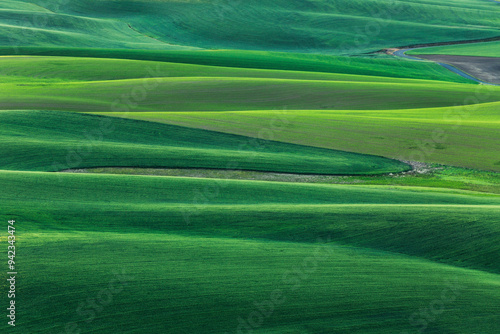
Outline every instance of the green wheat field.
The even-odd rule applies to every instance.
[[[2,280],[0,333],[27,334],[139,333],[183,334],[500,334],[500,86],[474,80],[434,61],[400,57],[391,50],[416,48],[407,55],[445,55],[494,61],[500,54],[500,3],[487,0],[0,0],[0,233]]]

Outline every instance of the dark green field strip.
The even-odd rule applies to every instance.
[[[254,333],[361,333],[380,334],[389,332],[416,331],[420,328],[418,310],[442,305],[446,309],[428,323],[428,333],[446,333],[469,334],[476,331],[486,334],[497,334],[493,324],[498,322],[498,306],[500,300],[498,275],[448,266],[388,253],[334,245],[252,241],[134,233],[32,233],[19,231],[19,269],[23,274],[20,278],[18,324],[10,333],[64,333],[67,323],[86,333],[211,333],[238,333],[239,317],[247,321],[253,311],[268,313],[257,306],[273,298],[273,310],[255,329]],[[89,306],[93,299],[99,307]]]
[[[0,42],[1,46],[10,46],[16,53],[19,46],[67,46],[121,48],[179,49],[195,49],[187,47],[168,45],[137,32],[130,28],[125,21],[95,17],[90,17],[81,13],[66,14],[57,10],[55,12],[45,8],[47,1],[40,2],[40,6],[35,6],[30,2],[18,1],[16,6],[9,5],[13,1],[0,1],[0,29],[1,35]],[[62,5],[62,1],[51,4],[56,6]]]
[[[327,55],[231,50],[207,51],[162,51],[146,50],[65,48],[32,48],[20,47],[15,49],[0,47],[0,55],[24,55],[57,57],[62,56],[71,58],[76,56],[83,62],[93,62],[83,74],[81,68],[74,70],[84,78],[91,77],[95,70],[102,74],[108,71],[103,65],[112,66],[109,62],[105,62],[106,58],[126,60],[138,60],[200,65],[244,69],[267,69],[271,70],[338,73],[374,76],[379,77],[402,78],[445,81],[475,84],[476,83],[454,74],[438,65],[431,62],[409,62],[403,59],[385,56],[357,57],[343,57]],[[123,73],[130,73],[134,68],[133,64],[128,64],[116,72],[110,73],[113,79],[121,78]],[[39,69],[32,68],[24,71],[28,74],[31,69],[32,74],[39,73]],[[95,65],[100,60],[84,58],[98,58],[104,60],[96,70]],[[139,72],[144,76],[152,76],[143,68]],[[207,72],[207,69],[196,68],[201,72]],[[229,71],[224,69],[218,69],[223,73]],[[160,65],[155,64],[153,69],[157,69]],[[55,68],[54,72],[61,72],[60,69]],[[20,64],[27,59],[19,59]],[[71,77],[71,73],[66,73],[66,77]],[[377,78],[373,80],[383,80]]]
[[[500,268],[497,255],[500,249],[497,241],[500,233],[496,219],[500,205],[500,195],[441,189],[376,186],[294,184],[288,183],[146,176],[49,173],[31,172],[0,172],[0,183],[5,192],[1,197],[1,211],[5,217],[11,216],[23,221],[31,232],[49,232],[53,230],[125,232],[169,232],[243,238],[261,238],[275,240],[313,242],[318,237],[330,234],[335,241],[398,252],[497,272]]]
[[[0,133],[0,168],[14,170],[56,171],[76,167],[155,167],[211,168],[330,174],[372,174],[405,171],[411,167],[401,162],[380,157],[356,154],[255,139],[203,130],[154,123],[73,113],[40,111],[9,111],[0,113],[1,126]]]
[[[175,177],[164,177],[121,175],[31,172],[1,171],[1,180],[14,191],[16,185],[24,183],[28,186],[37,188],[46,197],[61,201],[70,200],[75,203],[84,202],[98,202],[118,190],[120,194],[107,200],[109,204],[131,203],[164,205],[171,204],[193,204],[193,198],[197,190],[205,188],[215,200],[208,199],[208,204],[272,204],[354,204],[395,204],[450,205],[500,205],[499,195],[447,189],[386,187],[381,186],[332,185],[310,184],[292,184],[288,183],[232,180],[217,180]],[[27,201],[36,201],[38,194],[23,193],[21,188],[15,191]],[[69,200],[65,192],[69,189],[77,190]],[[290,191],[279,196],[281,189],[287,189]],[[90,191],[93,189],[102,189],[103,193]],[[142,191],[149,196],[143,197]],[[127,200],[120,200],[121,196]]]
[[[433,47],[425,48],[421,48],[409,51],[408,54],[439,54],[446,55],[469,56],[496,57],[500,57],[500,42],[496,41],[496,42],[477,43],[471,44],[456,45]]]

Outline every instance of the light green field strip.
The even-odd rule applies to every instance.
[[[69,322],[88,332],[107,332],[121,328],[128,333],[177,333],[184,330],[196,333],[237,332],[238,317],[247,318],[255,309],[254,301],[266,301],[277,288],[286,298],[255,332],[268,333],[299,330],[311,333],[362,330],[365,334],[416,329],[409,319],[415,312],[446,296],[446,312],[429,324],[429,329],[466,334],[472,330],[494,334],[488,323],[496,320],[499,300],[499,228],[496,218],[500,212],[500,196],[448,190],[403,189],[396,187],[334,186],[140,176],[95,175],[0,171],[0,220],[16,218],[19,271],[23,273],[18,282],[19,290],[18,329],[40,333],[61,333]],[[113,302],[93,313],[87,301],[103,297],[111,282]],[[127,276],[126,286],[120,285],[116,273]]]
[[[421,326],[409,320],[417,312],[444,304],[445,310],[427,324],[429,332],[468,334],[479,330],[485,334],[497,334],[492,323],[498,322],[500,276],[478,271],[452,267],[423,260],[394,254],[332,244],[303,244],[291,242],[270,242],[158,234],[85,232],[31,233],[19,223],[19,268],[24,272],[18,294],[19,306],[17,327],[10,332],[63,333],[68,323],[83,332],[108,333],[118,330],[128,333],[237,333],[240,317],[246,322],[254,311],[268,313],[253,333],[321,333],[360,332],[372,334],[418,330]],[[101,308],[92,308],[88,302],[102,299],[111,301]],[[266,305],[264,309],[258,307],[262,302]]]
[[[12,48],[0,47],[0,54],[5,55],[62,56],[66,58],[1,58],[9,61],[1,69],[7,73],[22,72],[29,76],[36,76],[41,73],[53,72],[60,76],[63,65],[74,70],[78,77],[65,72],[64,77],[72,80],[88,78],[93,81],[98,77],[102,80],[135,77],[159,76],[154,70],[162,71],[164,76],[202,76],[207,74],[226,75],[232,73],[225,67],[236,68],[241,71],[238,76],[244,77],[248,73],[251,78],[256,72],[248,72],[243,69],[263,69],[276,70],[350,74],[377,77],[404,78],[445,81],[475,84],[477,83],[457,75],[432,62],[413,62],[380,54],[361,57],[350,57],[314,54],[307,54],[276,52],[232,50],[188,51],[169,51],[87,48],[70,48],[24,47]],[[217,66],[217,68],[187,67],[176,67],[172,64],[161,64],[165,62],[184,64],[193,64],[209,66]],[[79,60],[87,65],[87,72],[74,65]],[[123,59],[153,61],[160,63],[124,62]],[[295,77],[296,73],[289,76],[283,72],[274,72],[275,77]],[[109,68],[117,68],[121,70],[110,73]],[[383,81],[383,78],[372,78],[371,81]],[[29,66],[31,69],[21,69],[19,65]],[[358,76],[359,81],[367,81]],[[301,78],[307,78],[304,73]],[[169,71],[165,71],[167,65]]]
[[[229,67],[149,61],[76,57],[32,56],[0,56],[0,82],[9,83],[23,81],[27,84],[34,82],[79,82],[154,78],[173,78],[188,77],[267,78],[301,80],[346,81],[357,82],[404,83],[408,84],[415,83],[436,83],[431,81],[389,77],[385,76],[346,74],[341,72],[348,69],[342,65],[347,65],[348,61],[339,57],[331,57],[338,62],[331,64],[332,70],[336,68],[340,73],[332,73],[305,71],[258,69]],[[435,72],[433,68],[427,66],[420,68],[405,66],[400,62],[389,62],[384,59],[370,61],[362,59],[355,61],[350,61],[349,65],[373,65],[371,71],[367,69],[367,74],[389,75],[389,70],[408,72],[412,74],[416,71],[421,71],[429,77],[434,74],[436,78],[447,77]]]
[[[446,55],[469,56],[498,57],[500,57],[500,42],[496,41],[496,42],[477,43],[471,44],[455,45],[435,47],[424,48],[413,50],[406,53],[408,54],[416,54],[414,55],[423,54],[442,54]]]
[[[21,11],[34,12],[51,12],[47,9],[39,6],[29,2],[24,1],[12,0],[3,0],[1,1],[0,2],[0,7],[2,11],[4,11],[8,12],[11,10]]]
[[[312,146],[373,154],[406,160],[424,161],[487,170],[500,171],[500,138],[498,133],[499,123],[497,112],[499,103],[487,103],[475,106],[400,110],[342,111],[323,111],[315,110],[301,111],[291,110],[271,111],[167,113],[155,112],[144,113],[140,112],[121,115],[125,117],[206,129],[255,137],[264,129],[269,129],[274,140]],[[102,113],[107,116],[114,113]]]
[[[131,29],[126,22],[115,18],[101,18],[81,13],[75,15],[75,13],[67,14],[59,12],[55,7],[56,13],[45,7],[46,3],[41,2],[39,6],[25,1],[17,1],[15,7],[11,1],[0,1],[0,29],[1,35],[0,44],[4,46],[12,46],[16,52],[17,47],[26,45],[37,46],[51,45],[56,46],[66,46],[121,48],[173,49],[196,49],[182,46],[172,46],[144,35]],[[56,2],[51,5],[60,6],[63,2]]]
[[[121,23],[120,27],[95,27],[87,33],[79,26],[75,30],[97,37],[106,36],[111,45],[122,45],[121,47],[136,47],[141,42],[144,48],[174,47],[178,44],[213,49],[241,49],[293,51],[338,54],[356,54],[379,50],[384,48],[422,43],[478,39],[499,36],[498,21],[499,6],[492,2],[480,0],[462,2],[429,0],[407,1],[394,1],[374,0],[368,5],[362,0],[318,1],[258,0],[245,2],[209,1],[102,1],[84,0],[54,3],[43,0],[32,0],[32,2],[55,12],[64,18],[64,25],[71,25],[79,19],[74,15],[105,20],[110,24]],[[37,38],[25,38],[22,44],[26,46],[89,46],[84,37],[66,41],[55,39],[49,34],[43,34]],[[112,39],[108,34],[115,34],[117,39]],[[35,11],[32,15],[45,15]],[[10,1],[5,8],[10,8]],[[1,44],[9,45],[8,41]]]
[[[1,110],[16,109],[34,110],[41,109],[83,111],[113,111],[117,112],[130,111],[215,111],[293,109],[335,109],[339,110],[400,109],[450,106],[463,103],[466,96],[470,95],[470,85],[426,83],[422,84],[347,82],[308,80],[208,77],[191,77],[187,78],[161,78],[151,81],[140,79],[115,80],[86,83],[55,83],[24,85],[0,83]],[[494,89],[484,102],[500,101],[500,89]],[[81,103],[66,100],[68,96],[80,98]],[[128,102],[132,93],[137,97],[132,102]],[[106,103],[110,104],[107,110],[102,106]]]

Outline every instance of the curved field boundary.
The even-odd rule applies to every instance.
[[[394,55],[400,57],[414,60],[425,61],[425,59],[423,59],[406,55],[405,53],[412,50],[430,47],[449,45],[466,44],[478,43],[494,41],[500,40],[500,37],[494,37],[486,39],[478,40],[471,40],[467,41],[432,43],[424,45],[415,45],[403,48],[399,50],[393,52]],[[477,82],[483,84],[489,85],[500,86],[500,84],[491,83],[487,82],[475,77],[464,71],[450,64],[439,62],[434,61],[434,62],[459,75],[463,77]],[[500,1],[494,0],[488,0],[495,3],[500,4]]]
[[[496,86],[500,86],[500,84],[491,83],[487,82],[475,77],[453,65],[446,63],[433,61],[437,64],[440,65],[453,72],[467,79],[483,84]],[[428,61],[430,60],[419,58],[414,56],[410,56],[406,55],[406,52],[413,50],[420,49],[422,48],[407,48],[409,49],[404,49],[398,50],[392,53],[396,56],[413,60],[424,61]]]

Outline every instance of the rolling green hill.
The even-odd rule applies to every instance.
[[[387,77],[315,73],[272,71],[226,68],[179,64],[145,63],[91,59],[83,62],[88,65],[86,74],[74,69],[80,58],[65,59],[31,58],[22,57],[18,58],[6,57],[5,65],[1,66],[3,77],[0,96],[2,102],[0,109],[41,109],[83,111],[218,111],[292,109],[382,110],[391,109],[437,107],[476,103],[467,99],[472,86],[426,80],[387,79]],[[375,69],[379,66],[380,72],[402,70],[394,63],[383,61],[379,64],[375,61]],[[492,88],[480,102],[491,102],[500,100],[500,89]],[[418,64],[413,70],[418,71]]]
[[[162,167],[235,169],[326,174],[372,174],[406,171],[410,167],[401,162],[384,158],[260,140],[252,140],[251,138],[168,125],[100,117],[73,113],[33,111],[0,111],[0,121],[3,126],[0,130],[0,168],[14,170],[56,171],[71,168],[116,166],[129,167]]]
[[[34,233],[23,235],[33,241],[18,243],[24,247],[25,288],[18,295],[27,301],[19,313],[19,326],[41,333],[65,333],[65,328],[91,332],[110,333],[118,330],[130,333],[177,333],[181,332],[204,333],[237,333],[241,322],[253,321],[257,333],[340,333],[344,332],[377,333],[414,331],[424,327],[431,333],[447,332],[465,334],[478,330],[486,334],[495,334],[495,314],[500,297],[498,293],[498,275],[447,266],[409,257],[351,247],[331,246],[327,249],[321,245],[180,236],[148,233],[45,233],[43,238]],[[97,308],[90,303],[104,299],[105,306],[97,302]],[[47,266],[43,261],[51,261],[55,265]],[[437,310],[438,316],[431,312],[431,307]],[[419,315],[421,308],[429,314]],[[260,321],[261,313],[267,317]]]
[[[235,77],[346,81],[377,82],[392,82],[411,83],[411,80],[401,80],[401,78],[444,81],[475,84],[471,81],[456,75],[431,62],[410,62],[403,60],[385,57],[362,58],[291,54],[270,52],[236,51],[186,51],[164,52],[127,50],[123,51],[82,49],[60,49],[24,48],[22,53],[44,55],[43,57],[31,57],[7,56],[0,58],[0,75],[8,77],[3,81],[8,82],[19,77],[24,81],[58,79],[62,81],[83,81],[132,79],[151,77]],[[9,53],[9,49],[2,49],[0,54]]]
[[[109,0],[49,1],[45,0],[17,1],[4,0],[0,2],[3,17],[0,21],[4,38],[1,44],[8,46],[58,46],[163,49],[182,48],[189,46],[204,48],[270,50],[309,52],[326,52],[336,54],[351,54],[367,52],[389,47],[431,42],[478,39],[499,36],[498,15],[500,8],[492,2],[479,0],[455,1],[394,1],[372,0],[368,2],[359,0],[323,1],[305,0],[199,1]],[[21,23],[15,17],[22,17]]]
[[[500,87],[476,84],[432,62],[413,61],[377,52],[383,49],[429,43],[492,39],[500,37],[500,6],[493,1],[469,0],[0,0],[0,222],[4,222],[0,243],[8,250],[7,221],[16,220],[16,326],[0,323],[0,333],[81,334],[149,333],[154,334],[498,334],[500,321],[500,141],[499,130]],[[498,42],[429,48],[421,51],[453,54],[497,56]],[[1,285],[5,319],[9,281],[4,278]]]
[[[446,190],[402,189],[390,187],[301,185],[248,181],[231,181],[139,176],[121,176],[0,171],[2,220],[15,217],[21,222],[18,226],[19,268],[23,272],[19,297],[23,304],[19,311],[19,329],[41,333],[63,333],[66,325],[90,332],[109,332],[118,328],[124,332],[173,333],[187,331],[201,333],[237,332],[239,316],[245,319],[256,309],[255,304],[269,299],[276,289],[287,299],[274,306],[274,312],[257,327],[260,334],[295,330],[304,333],[345,332],[382,333],[386,331],[416,330],[425,323],[432,332],[468,333],[479,330],[483,333],[494,333],[495,310],[500,300],[498,270],[498,225],[495,220],[500,206],[500,196]],[[445,303],[446,311],[423,323],[414,314],[421,308],[429,308],[436,301]],[[205,202],[193,196],[198,191],[210,197]],[[98,300],[97,308],[89,306],[92,300]],[[470,238],[472,234],[481,235],[481,239]]]
[[[209,77],[163,78],[153,80],[133,79],[86,82],[31,84],[2,83],[0,94],[3,110],[22,110],[45,109],[73,111],[100,112],[107,111],[121,113],[131,111],[197,111],[276,110],[285,108],[293,110],[312,110],[316,109],[337,110],[380,110],[455,106],[463,103],[470,89],[467,85],[440,85],[429,82],[417,83],[375,83],[367,82],[245,78]],[[488,96],[483,102],[492,102],[500,100],[500,88]],[[132,92],[137,96],[135,101],[129,102]],[[148,83],[152,88],[146,89]]]
[[[59,12],[54,12],[46,8],[22,1],[0,1],[0,30],[1,34],[0,44],[4,46],[12,46],[13,52],[17,53],[17,47],[26,45],[33,46],[68,46],[122,48],[171,49],[191,49],[186,47],[178,46],[174,47],[140,34],[129,27],[126,22],[81,15],[70,15]]]

